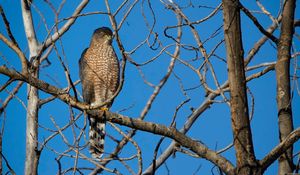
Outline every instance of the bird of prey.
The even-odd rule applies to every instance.
[[[111,30],[107,27],[102,27],[95,30],[92,36],[90,44],[88,48],[84,50],[79,61],[79,71],[82,87],[83,101],[93,106],[96,106],[111,98],[116,92],[119,85],[119,72],[120,72],[118,59],[112,45],[112,40],[113,34]],[[90,147],[89,150],[92,157],[96,159],[100,159],[104,152],[105,123],[101,116],[94,116],[88,115],[89,125],[90,123],[89,132],[89,143]],[[109,109],[114,101],[112,99],[108,104],[102,107],[102,109]]]

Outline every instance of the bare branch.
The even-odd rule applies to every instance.
[[[249,118],[248,100],[246,90],[246,80],[244,66],[244,59],[243,61],[244,54],[242,42],[241,31],[241,25],[239,5],[239,0],[223,0],[224,33],[225,37],[226,49],[226,54],[228,70],[228,79],[230,90],[230,101],[231,121],[231,125],[233,133],[234,140],[233,141],[236,153],[236,162],[237,174],[253,174],[251,167],[256,167],[256,160],[254,152],[254,148]]]
[[[252,21],[262,33],[270,39],[276,44],[278,43],[278,38],[277,38],[270,33],[265,30],[258,21],[251,13],[251,12],[240,3],[239,4],[240,9],[252,20]]]
[[[31,60],[33,56],[34,58],[38,53],[38,48],[39,46],[34,27],[31,10],[31,2],[26,0],[21,0],[22,10],[22,14],[24,26],[24,30],[26,34],[28,44],[30,52],[30,58]]]
[[[28,69],[28,66],[29,64],[26,57],[23,52],[19,49],[20,48],[11,41],[9,40],[1,33],[0,34],[0,40],[1,40],[9,47],[17,54],[21,62],[22,66],[22,71],[23,73],[27,73]]]
[[[295,27],[299,27],[300,25],[300,20],[299,19],[294,21],[294,25]]]
[[[31,85],[45,92],[57,97],[58,98],[65,102],[70,104],[70,105],[83,110],[91,108],[90,107],[90,106],[84,103],[81,103],[74,98],[63,90],[49,84],[43,81],[29,75],[25,75],[14,70],[11,70],[7,68],[4,66],[0,66],[0,73],[8,76],[16,80],[20,80],[26,82]]]
[[[105,117],[106,120],[115,123],[122,125],[123,125],[136,129],[168,137],[173,139],[181,145],[192,150],[194,152],[198,154],[199,156],[204,158],[212,162],[218,166],[225,172],[228,174],[233,174],[233,166],[230,162],[220,155],[216,154],[217,153],[213,151],[208,149],[207,147],[200,143],[188,137],[184,134],[172,127],[167,127],[162,125],[149,122],[146,122],[140,119],[135,119],[123,116],[122,115],[108,112],[106,112]],[[95,110],[88,112],[92,115],[97,115],[97,110]],[[99,110],[98,113],[99,115]]]
[[[259,161],[260,165],[261,166],[263,171],[265,170],[275,161],[288,149],[297,141],[300,139],[300,128],[298,128],[296,129],[288,135],[287,135],[285,139],[283,140],[274,148],[261,160]]]
[[[7,32],[9,37],[14,44],[15,45],[19,48],[18,44],[11,31],[10,25],[8,20],[1,5],[0,6],[0,13],[4,22],[6,29]]]
[[[61,28],[46,40],[43,45],[43,50],[47,48],[53,43],[57,41],[63,34],[69,30],[69,29],[75,22],[78,17],[78,16],[84,8],[89,2],[89,0],[82,0],[80,4],[77,7],[71,17]]]
[[[2,150],[0,153],[2,158],[3,158],[7,167],[12,175],[16,175],[16,174],[12,168],[11,167],[8,161],[4,155],[3,156]],[[2,144],[2,135],[1,137],[1,146]]]
[[[245,59],[245,65],[248,65],[256,54],[268,39],[268,37],[266,36],[261,37],[258,41],[257,41],[253,47],[249,52],[246,58]],[[278,24],[279,23],[275,22],[267,29],[267,32],[272,33],[278,28]],[[280,15],[277,19],[278,22],[281,22],[282,18],[282,15]]]
[[[18,82],[17,86],[13,89],[9,95],[2,104],[2,106],[0,108],[0,115],[2,114],[4,110],[7,106],[8,104],[14,96],[19,90],[23,84],[25,82]]]
[[[291,100],[292,96],[291,96],[290,73],[290,67],[291,51],[294,29],[294,18],[296,6],[296,0],[289,0],[284,3],[282,15],[283,15],[282,23],[281,28],[280,35],[277,47],[277,62],[275,66],[276,74],[276,97],[278,113],[279,137],[280,141],[284,139],[289,133],[293,131],[294,126],[293,125],[292,107]],[[285,154],[281,155],[279,162],[279,169],[278,174],[292,173],[294,169],[293,160],[293,146],[287,150]]]

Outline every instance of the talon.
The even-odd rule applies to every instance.
[[[106,107],[101,107],[100,110],[103,111],[108,111],[108,108]]]

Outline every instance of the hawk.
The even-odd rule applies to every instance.
[[[112,39],[113,33],[108,27],[102,27],[95,30],[92,37],[89,47],[84,50],[79,61],[79,72],[82,85],[83,101],[93,106],[98,105],[102,103],[113,96],[117,90],[119,83],[119,64],[118,59],[112,45]],[[89,125],[89,147],[90,145],[89,151],[93,158],[100,159],[104,152],[105,123],[105,121],[100,119],[101,118],[88,115]],[[113,99],[112,101],[102,108],[109,109],[113,103]]]

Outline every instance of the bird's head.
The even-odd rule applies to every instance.
[[[107,44],[111,44],[112,43],[113,33],[110,28],[106,27],[103,27],[96,29],[93,34],[93,40],[95,40],[95,41]]]

